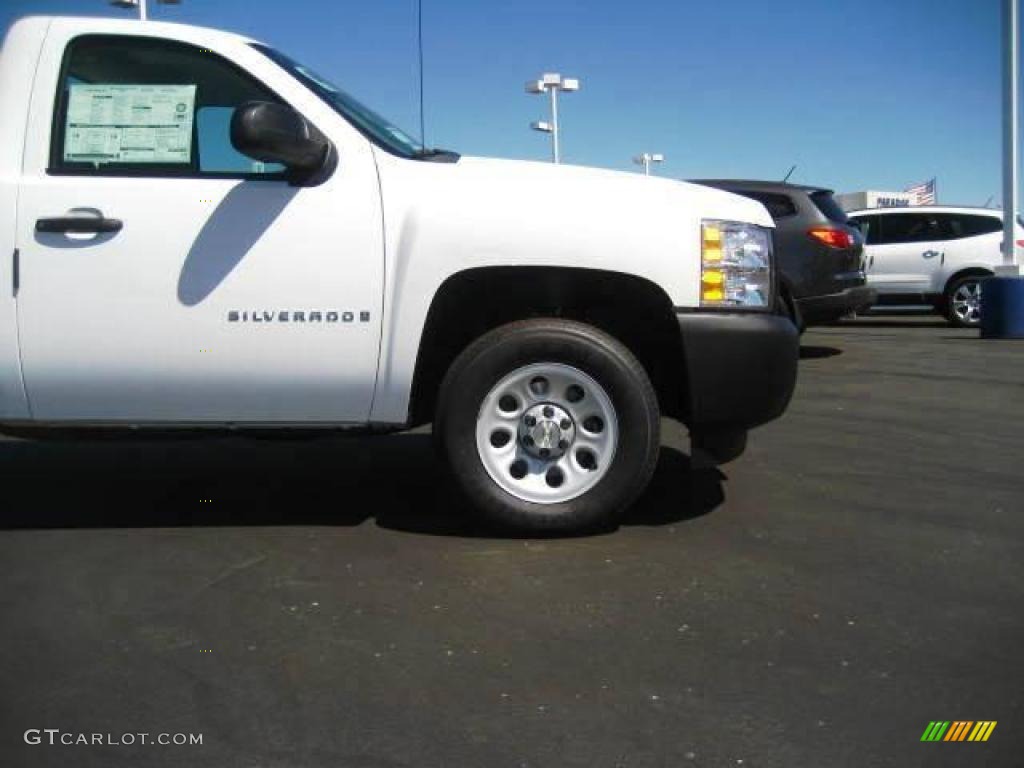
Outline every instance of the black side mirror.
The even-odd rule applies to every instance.
[[[286,167],[296,183],[315,184],[327,177],[336,161],[334,148],[330,141],[299,114],[287,106],[269,102],[250,101],[242,104],[234,110],[230,125],[230,140],[235,149],[245,155],[261,161],[279,163]]]

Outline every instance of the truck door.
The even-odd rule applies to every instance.
[[[882,294],[893,295],[926,293],[930,284],[932,273],[939,269],[943,250],[942,235],[934,215],[915,212],[882,214],[870,217],[866,248],[867,274],[868,282]]]
[[[319,109],[271,62],[248,70],[228,60],[245,61],[245,51],[218,52],[189,41],[130,35],[78,34],[54,21],[39,65],[19,200],[20,292],[17,300],[24,375],[33,419],[48,421],[246,423],[364,422],[368,417],[375,383],[381,321],[383,241],[380,195],[371,145],[339,118]],[[335,143],[341,161],[331,177],[316,187],[290,186],[280,166],[256,162],[233,150],[228,127],[234,107],[251,100],[286,103],[279,92]]]

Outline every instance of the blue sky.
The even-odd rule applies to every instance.
[[[547,102],[524,92],[525,81],[549,70],[581,78],[583,88],[562,101],[563,159],[567,162],[631,170],[630,158],[642,151],[664,152],[666,160],[657,173],[677,178],[714,177],[781,178],[792,164],[798,165],[793,181],[832,186],[838,190],[899,189],[937,175],[941,203],[982,204],[991,196],[1000,201],[1000,0],[730,0],[516,0],[423,0],[427,142],[471,154],[532,159],[548,158],[547,137],[528,130],[529,121],[546,118]],[[415,135],[419,125],[416,65],[416,0],[184,0],[181,6],[153,6],[152,17],[235,30],[270,43],[314,68]],[[55,13],[128,15],[99,0],[5,0],[0,11],[0,29],[22,14]]]

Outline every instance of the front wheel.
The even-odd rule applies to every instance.
[[[959,278],[951,283],[947,289],[944,301],[947,319],[953,325],[959,327],[978,327],[981,321],[980,312],[980,297],[982,276],[970,275]]]
[[[660,419],[656,395],[643,367],[624,345],[600,330],[578,322],[556,319],[540,319],[512,323],[487,333],[463,351],[450,368],[442,385],[435,424],[441,449],[458,484],[473,506],[490,522],[527,532],[569,532],[605,526],[615,522],[647,485],[655,468],[660,442]]]

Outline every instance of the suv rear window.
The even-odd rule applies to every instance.
[[[798,212],[791,198],[785,194],[777,193],[746,191],[741,191],[737,190],[736,193],[757,201],[763,204],[773,219],[774,220],[794,215]]]
[[[833,222],[844,224],[848,223],[848,218],[846,214],[836,202],[833,197],[831,192],[824,190],[809,193],[810,199],[822,214],[828,219]]]

